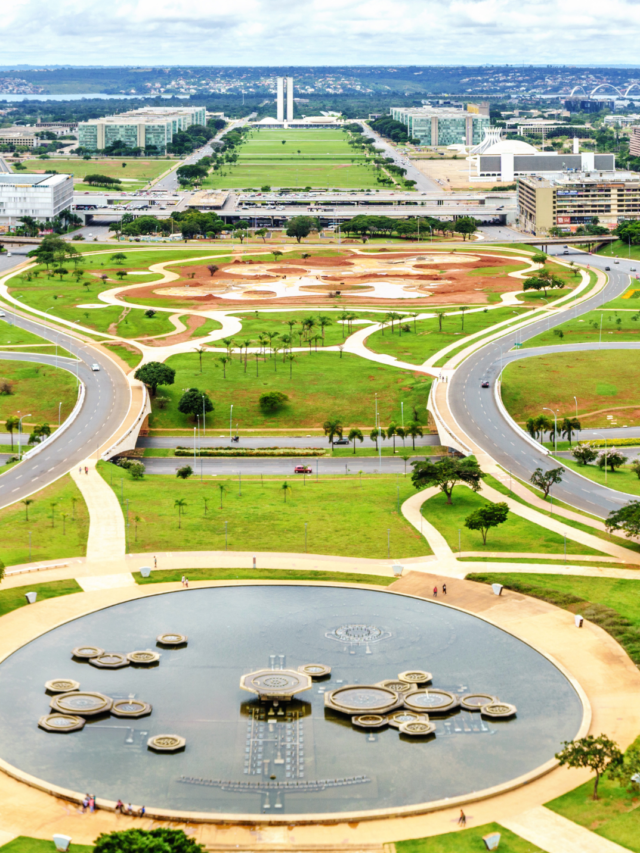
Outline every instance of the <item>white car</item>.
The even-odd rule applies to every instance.
[[[91,365],[91,370],[95,372],[101,371],[100,370],[100,366],[96,363],[95,363]]]
[[[5,314],[3,311],[0,311],[0,318],[5,318],[6,315]]]

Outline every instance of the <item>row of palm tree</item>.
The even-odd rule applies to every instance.
[[[526,422],[525,427],[532,438],[542,441],[544,437],[544,433],[548,431],[549,435],[548,441],[552,441],[555,433],[556,425],[556,419],[543,415],[535,417],[530,417]],[[564,417],[562,421],[557,424],[558,434],[567,438],[571,447],[573,435],[581,430],[581,425],[579,420],[575,417]]]
[[[411,438],[414,451],[416,437],[423,437],[423,427],[416,420],[412,420],[404,427],[393,422],[386,429],[380,428],[374,428],[369,435],[370,439],[375,442],[377,452],[379,448],[379,442],[388,439],[393,440],[393,451],[396,452],[396,438],[401,439],[404,443],[406,438]],[[323,427],[324,433],[333,447],[336,437],[342,438],[346,430],[340,418],[333,417],[324,422]],[[356,451],[356,441],[363,442],[364,436],[360,428],[354,427],[349,430],[347,437],[353,444],[353,450],[354,456]]]

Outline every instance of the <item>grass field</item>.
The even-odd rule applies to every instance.
[[[442,533],[451,548],[457,551],[459,543],[462,551],[529,552],[563,554],[564,541],[562,536],[511,513],[506,522],[490,530],[487,539],[487,546],[483,545],[480,532],[467,529],[464,524],[465,519],[475,510],[489,503],[485,498],[465,487],[459,487],[454,490],[451,507],[446,502],[446,496],[441,493],[427,501],[422,508],[423,516]],[[585,555],[599,552],[575,542],[566,541],[567,554]]]
[[[0,348],[9,350],[15,347],[25,352],[35,352],[45,354],[55,354],[56,350],[56,346],[48,341],[18,326],[10,324],[5,320],[0,320]],[[58,346],[58,354],[68,356],[69,352]]]
[[[601,342],[608,343],[634,341],[640,341],[640,303],[626,300],[628,309],[636,307],[638,311],[628,310],[603,309],[588,312],[553,329],[544,332],[530,339],[524,343],[524,348],[586,342]],[[557,335],[556,330],[562,332],[563,336]],[[615,300],[616,304],[622,300]]]
[[[289,335],[293,335],[293,346],[308,346],[305,335],[301,339],[303,319],[314,318],[315,324],[310,333],[311,338],[317,335],[322,335],[322,329],[318,322],[321,316],[327,317],[331,324],[325,327],[324,346],[340,346],[350,334],[347,325],[339,320],[343,312],[315,310],[274,312],[261,311],[239,312],[235,314],[242,323],[242,331],[235,338],[236,348],[244,338],[252,339],[254,346],[258,345],[258,335],[269,332],[277,332],[280,337]],[[371,322],[379,322],[384,315],[380,313],[361,311],[349,312],[359,319],[365,319]],[[353,331],[361,329],[365,324],[354,324]],[[295,321],[293,329],[287,324],[291,321]],[[318,340],[318,347],[322,346],[322,342]],[[277,346],[278,339],[274,339]]]
[[[177,582],[181,581],[182,576],[186,574],[191,582],[197,581],[250,580],[273,581],[326,581],[338,583],[359,583],[383,586],[388,586],[395,581],[395,577],[352,573],[295,570],[261,569],[239,569],[154,570],[148,578],[143,578],[138,571],[133,573],[136,583],[143,585],[153,583]]]
[[[640,260],[640,246],[634,245],[629,246],[626,242],[616,240],[600,248],[596,254],[608,257],[618,257],[622,259],[630,259]]]
[[[415,492],[406,478],[377,475],[371,478],[322,478],[317,482],[288,479],[291,491],[284,492],[280,478],[266,480],[207,477],[203,482],[196,478],[185,480],[161,475],[135,482],[121,469],[108,463],[100,463],[99,469],[107,482],[112,483],[117,495],[129,501],[128,548],[135,551],[225,550],[225,523],[227,524],[227,550],[246,551],[303,552],[307,525],[307,551],[312,553],[387,559],[387,537],[389,536],[391,559],[431,554],[426,542],[397,510],[398,499],[400,504]],[[175,500],[186,500],[180,528]],[[206,515],[204,497],[208,500]]]
[[[326,130],[304,131],[253,131],[239,150],[239,159],[237,163],[211,173],[204,183],[205,187],[226,188],[258,188],[264,185],[274,187],[302,187],[309,186],[322,189],[336,187],[365,189],[378,186],[377,174],[361,153],[350,148],[347,143],[348,136],[342,131]]]
[[[30,497],[33,502],[28,508],[28,521],[26,517],[27,509],[22,501],[0,510],[0,523],[3,533],[2,547],[0,557],[7,566],[36,561],[85,556],[89,522],[88,510],[78,489],[68,474],[53,483]],[[29,546],[29,533],[31,533],[31,561]]]
[[[543,414],[543,406],[558,412],[558,418],[575,414],[574,395],[578,402],[578,417],[586,413],[602,410],[613,411],[616,407],[640,405],[640,394],[638,390],[640,367],[638,360],[625,351],[594,351],[590,352],[554,353],[508,364],[503,373],[502,386],[502,397],[507,410],[516,421],[525,422],[529,417]],[[605,415],[589,417],[588,426],[609,425]],[[630,410],[624,416],[624,423],[630,425],[640,421],[640,414]]]
[[[161,175],[179,161],[175,160],[162,160],[131,158],[117,159],[107,159],[98,158],[90,160],[74,159],[56,159],[42,160],[36,159],[24,161],[28,171],[46,171],[51,170],[61,173],[73,174],[75,179],[83,178],[88,175],[95,174],[116,178],[122,181],[121,190],[130,191],[144,188],[149,181]],[[105,187],[93,187],[84,183],[77,182],[74,187],[76,191],[105,192]]]
[[[241,430],[256,427],[321,427],[325,420],[334,416],[341,418],[344,427],[359,426],[372,428],[375,422],[375,394],[378,394],[378,407],[383,425],[401,418],[401,400],[408,418],[414,406],[424,419],[426,403],[432,379],[421,375],[416,378],[399,369],[366,361],[357,356],[332,352],[298,352],[293,363],[284,363],[280,354],[265,361],[250,354],[246,370],[237,353],[226,367],[226,379],[219,361],[220,354],[204,354],[201,374],[198,353],[171,356],[166,363],[176,370],[175,385],[161,387],[162,395],[171,398],[166,410],[160,410],[155,405],[150,420],[151,428],[183,428],[195,425],[189,417],[178,412],[177,407],[183,389],[193,387],[206,391],[214,403],[215,412],[207,416],[207,426],[229,424],[230,405],[233,405],[233,418]],[[274,390],[288,394],[289,400],[276,414],[263,415],[258,402],[261,394]]]
[[[5,853],[56,853],[56,848],[54,842],[52,841],[24,836],[18,836],[0,848]],[[72,844],[68,847],[69,853],[90,853],[94,848],[90,845]]]
[[[4,421],[10,416],[32,415],[23,421],[23,432],[28,429],[27,424],[48,422],[51,426],[57,426],[59,402],[62,402],[61,413],[61,422],[69,415],[75,405],[77,398],[77,383],[75,375],[65,370],[46,365],[2,359],[0,363],[0,383],[7,382],[12,383],[12,394],[0,394],[0,420]]]
[[[611,309],[627,312],[637,313],[640,309],[640,280],[636,279],[627,290],[618,297],[606,303],[603,307],[604,310]]]
[[[640,480],[635,472],[629,466],[625,465],[614,472],[608,471],[606,485],[610,488],[631,494],[640,496]],[[558,461],[598,484],[605,485],[605,478],[604,471],[595,464],[591,464],[586,466],[580,465],[573,459],[562,458]],[[622,447],[618,450],[624,454],[630,449]],[[615,446],[615,442],[611,441],[609,449]]]
[[[24,586],[0,590],[0,617],[27,604],[25,596],[26,592],[33,591],[38,593],[38,602],[63,595],[82,592],[80,585],[73,579],[44,583],[37,583]]]
[[[113,352],[132,368],[137,366],[142,358],[142,353],[138,351],[134,352],[119,344],[113,344],[105,343],[104,346]]]
[[[394,845],[397,853],[479,853],[486,848],[482,840],[484,836],[499,832],[501,836],[499,847],[500,853],[542,853],[542,849],[523,839],[497,823],[491,823],[475,827],[425,838],[402,841],[396,841]],[[32,853],[30,850],[23,851],[9,851],[9,853]],[[40,851],[33,851],[33,853],[40,853]]]
[[[529,308],[506,308],[484,309],[479,312],[469,312],[464,314],[464,330],[462,327],[463,315],[459,313],[449,317],[443,311],[442,332],[439,331],[439,322],[437,318],[422,320],[415,323],[407,316],[403,323],[409,325],[410,331],[399,334],[396,323],[393,335],[390,325],[383,331],[376,332],[367,338],[366,347],[374,352],[388,354],[413,364],[420,364],[440,350],[457,340],[462,344],[466,337],[501,322],[518,319],[522,315],[531,312]]]

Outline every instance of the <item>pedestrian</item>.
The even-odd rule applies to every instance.
[[[88,466],[85,466],[85,474],[88,475]]]
[[[185,585],[185,576],[183,575],[181,579],[181,584],[183,588]]]
[[[446,583],[443,583],[442,587],[442,591],[445,596],[447,594],[447,590]]]
[[[138,814],[140,818],[141,817],[144,817],[146,813],[146,808],[143,804],[139,810]]]
[[[95,796],[91,796],[89,800],[89,810],[92,814],[95,810]]]
[[[82,806],[82,812],[85,813],[87,808],[89,807],[90,797],[87,793],[83,799]]]
[[[187,578],[185,575],[185,587],[188,588],[189,586],[188,576]]]
[[[122,810],[124,806],[124,803],[119,799],[116,804],[115,809],[116,812],[122,813]]]
[[[79,472],[81,475],[82,471],[82,466],[79,466]]]
[[[157,559],[155,555],[154,557],[154,569],[158,568],[157,567]]]
[[[437,586],[434,586],[433,591],[433,596],[436,597],[437,597],[438,591]]]
[[[466,827],[466,816],[462,809],[460,809],[460,815],[457,821],[458,825],[462,827]]]
[[[130,802],[127,806],[127,814],[129,815],[133,815],[133,807],[131,803]]]

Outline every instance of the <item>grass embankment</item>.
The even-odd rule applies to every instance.
[[[529,308],[513,308],[509,307],[469,312],[463,315],[453,309],[451,313],[442,312],[442,329],[440,333],[438,318],[425,319],[415,323],[407,316],[402,322],[409,325],[409,332],[404,332],[400,335],[396,324],[393,332],[390,326],[369,336],[366,341],[367,348],[377,353],[387,354],[410,363],[421,364],[441,349],[457,341],[461,344],[471,335],[489,328],[507,320],[516,320],[519,316],[531,312]]]
[[[307,552],[312,553],[387,559],[387,536],[390,535],[391,558],[419,556],[431,553],[426,542],[398,511],[398,505],[416,492],[404,477],[378,475],[361,479],[354,476],[342,478],[322,477],[317,481],[287,478],[290,489],[285,492],[282,478],[267,479],[251,478],[211,477],[186,480],[160,475],[140,481],[133,481],[125,471],[108,463],[101,463],[99,469],[107,482],[111,483],[118,497],[129,501],[129,549],[138,551],[225,550],[225,522],[227,526],[227,546],[229,550],[250,551],[303,552],[307,525]],[[179,524],[177,500],[187,501]]]
[[[30,562],[29,535],[31,533],[31,562],[85,556],[89,522],[88,511],[80,492],[68,474],[56,481],[27,499],[33,501],[27,508],[22,501],[0,510],[0,526],[3,532],[0,556],[6,566]]]
[[[62,402],[61,413],[61,422],[69,415],[76,403],[78,394],[76,376],[66,370],[43,364],[1,359],[0,364],[0,387],[4,383],[10,383],[11,393],[0,393],[0,421],[4,422],[10,416],[20,417],[28,413],[32,415],[23,421],[23,435],[28,429],[28,424],[48,422],[52,426],[57,426],[59,402]],[[28,436],[24,436],[23,442],[28,441]]]
[[[592,343],[612,343],[634,341],[640,341],[640,303],[628,302],[627,306],[630,310],[637,306],[637,314],[634,310],[626,311],[605,308],[588,312],[553,329],[544,332],[525,342],[523,347],[528,348],[544,346],[553,346],[587,342]],[[556,332],[563,332],[561,336]],[[640,297],[640,289],[637,292]]]
[[[194,387],[207,392],[215,405],[215,412],[207,415],[207,427],[228,428],[230,405],[233,405],[233,419],[243,429],[255,427],[320,427],[326,419],[335,416],[341,419],[344,427],[361,426],[371,429],[375,421],[375,393],[383,425],[394,419],[399,423],[401,416],[401,401],[404,402],[405,422],[410,419],[413,406],[420,413],[424,413],[432,380],[429,376],[414,378],[398,368],[368,362],[354,355],[315,351],[297,353],[292,364],[283,362],[282,354],[262,360],[250,354],[247,369],[237,353],[226,367],[226,379],[217,353],[204,354],[201,374],[198,353],[181,354],[168,359],[167,364],[176,370],[175,385],[161,387],[159,393],[171,400],[163,411],[155,405],[150,420],[150,428],[186,428],[195,425],[192,419],[178,412],[177,406],[184,388]],[[279,391],[288,395],[289,401],[276,414],[264,415],[257,404],[262,393]]]
[[[79,584],[73,579],[64,580],[45,583],[37,583],[23,586],[0,590],[0,617],[12,611],[27,605],[25,593],[30,592],[37,592],[37,602],[60,596],[76,593],[83,591]],[[1,849],[6,850],[6,846]]]
[[[279,312],[254,311],[234,314],[242,322],[242,330],[234,338],[236,349],[244,339],[252,339],[252,346],[258,346],[258,336],[271,332],[277,332],[279,337],[273,339],[276,347],[283,336],[291,336],[293,347],[309,347],[309,338],[312,348],[326,346],[341,346],[350,334],[348,323],[341,321],[341,312],[331,311],[325,312],[316,310]],[[345,313],[353,314],[359,320],[366,320],[371,323],[379,322],[384,315],[372,312],[350,311]],[[314,319],[314,324],[308,334],[303,330],[303,322],[308,319]],[[319,322],[321,318],[329,318],[330,324],[324,327],[324,345],[322,339],[322,328]],[[354,323],[352,327],[353,332],[365,327],[367,323]],[[314,341],[315,336],[319,336],[320,340]],[[291,328],[289,323],[295,323]]]
[[[452,505],[448,505],[444,494],[440,493],[423,504],[422,511],[424,516],[445,538],[452,549],[457,552],[460,537],[460,550],[467,551],[549,553],[562,554],[564,550],[564,540],[562,536],[516,515],[511,512],[506,522],[490,530],[487,539],[487,546],[483,545],[480,532],[467,529],[464,524],[465,518],[478,508],[491,503],[480,495],[465,487],[459,487],[454,490]],[[567,554],[586,555],[596,555],[598,552],[579,543],[566,540]]]
[[[596,254],[608,257],[618,257],[622,259],[631,259],[640,261],[640,246],[636,245],[629,246],[625,241],[617,240],[603,246],[597,250]]]
[[[132,368],[134,368],[138,365],[142,358],[142,354],[140,351],[129,349],[119,344],[115,344],[105,343],[104,346],[113,352],[127,364]]]
[[[613,636],[625,649],[634,662],[640,664],[640,601],[639,590],[640,572],[638,580],[584,577],[546,574],[485,573],[469,573],[466,579],[487,583],[500,583],[509,589],[547,601],[552,604],[583,616],[601,627]]]
[[[558,461],[594,482],[618,491],[640,496],[640,478],[627,464],[613,472],[608,469],[606,483],[604,470],[595,464],[579,465],[576,460],[558,457]],[[610,444],[609,449],[616,445],[613,439]],[[619,452],[625,453],[626,448],[622,447]],[[604,448],[601,449],[604,454]]]
[[[141,585],[157,583],[178,582],[186,575],[190,582],[201,581],[246,580],[273,581],[322,581],[338,583],[357,583],[384,586],[390,586],[397,578],[374,575],[337,572],[283,570],[273,569],[187,569],[185,570],[163,570],[155,571],[147,578],[143,578],[139,572],[134,572],[133,576],[136,582]]]
[[[274,187],[314,187],[325,189],[334,187],[361,188],[379,187],[377,180],[378,173],[373,168],[372,161],[365,159],[363,152],[352,149],[348,144],[349,137],[341,130],[317,130],[303,131],[253,131],[238,150],[239,158],[236,164],[226,165],[219,171],[210,173],[202,186],[220,188],[244,188],[268,185]]]
[[[629,850],[640,853],[640,803],[637,793],[627,791],[618,781],[605,777],[600,782],[598,787],[599,801],[592,800],[593,781],[589,781],[556,799],[545,804],[547,808],[607,839]],[[640,745],[638,738],[634,745],[637,749]]]
[[[15,348],[21,352],[33,352],[43,354],[55,354],[56,350],[56,346],[49,341],[18,326],[9,324],[5,319],[0,322],[0,348],[3,350],[11,350]],[[61,347],[58,347],[58,355],[68,357],[70,354]]]
[[[640,370],[638,360],[625,351],[600,351],[587,352],[563,352],[533,357],[507,365],[502,375],[502,399],[509,413],[516,421],[525,422],[528,418],[550,413],[542,411],[545,406],[558,413],[558,418],[575,415],[575,396],[578,402],[578,415],[583,427],[611,426],[605,415],[623,407],[630,407],[623,413],[625,426],[640,423],[640,396],[638,389]]]
[[[99,187],[88,185],[77,180],[92,174],[97,174],[118,179],[123,183],[115,189],[128,192],[144,188],[148,182],[164,173],[180,161],[171,159],[158,160],[154,159],[122,158],[88,160],[78,159],[51,159],[44,161],[35,159],[24,161],[28,171],[43,172],[51,170],[74,175],[74,187],[75,191],[102,192],[113,191],[113,187]]]
[[[396,853],[477,853],[486,848],[482,840],[484,836],[498,832],[501,836],[499,848],[500,853],[543,853],[540,848],[516,835],[509,830],[497,823],[488,823],[480,826],[420,839],[416,839],[394,842]],[[24,853],[22,851],[11,851],[11,853]],[[32,851],[23,851],[27,853]]]

